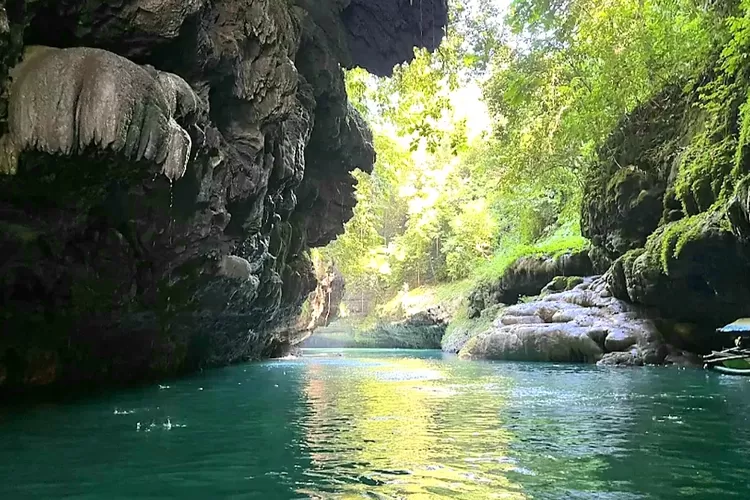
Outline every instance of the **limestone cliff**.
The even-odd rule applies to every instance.
[[[320,0],[128,0],[93,2],[78,0],[0,1],[0,338],[0,389],[15,390],[58,384],[113,383],[182,372],[270,355],[291,341],[279,326],[296,317],[315,280],[307,249],[326,244],[342,232],[355,204],[353,169],[371,170],[375,158],[370,131],[346,98],[342,68],[360,65],[378,74],[388,74],[394,65],[410,58],[415,45],[433,48],[440,42],[447,16],[445,0]]]
[[[623,117],[598,150],[596,160],[586,173],[581,218],[582,234],[592,242],[589,254],[597,279],[586,279],[571,290],[542,297],[532,303],[500,309],[480,311],[489,304],[515,301],[514,287],[519,274],[533,285],[528,273],[518,273],[528,262],[515,263],[505,276],[472,296],[472,314],[484,328],[463,346],[462,355],[472,358],[587,361],[618,365],[689,362],[692,358],[684,353],[704,353],[727,344],[730,339],[715,334],[716,328],[750,314],[750,68],[745,57],[750,46],[745,35],[748,18],[744,18],[732,35],[724,38],[705,70],[696,77],[673,82]]]
[[[591,256],[604,267],[614,262],[607,276],[610,290],[618,298],[657,310],[662,315],[675,321],[693,324],[688,334],[667,335],[670,342],[700,351],[719,346],[727,341],[713,335],[715,328],[741,317],[750,315],[750,264],[748,192],[750,157],[747,153],[747,105],[750,86],[745,62],[730,72],[725,60],[720,59],[696,80],[672,85],[625,117],[599,152],[599,161],[592,170],[586,184],[581,227],[596,247]]]
[[[314,268],[317,285],[314,291],[310,293],[307,300],[303,306],[301,314],[290,324],[279,324],[278,329],[284,332],[287,339],[287,345],[279,346],[283,349],[294,346],[303,347],[302,343],[310,338],[317,329],[324,328],[328,326],[339,318],[340,308],[345,292],[345,278],[334,265],[319,259],[314,259]]]

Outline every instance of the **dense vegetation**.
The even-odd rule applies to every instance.
[[[405,288],[459,282],[468,284],[499,274],[516,256],[537,253],[551,254],[584,247],[579,221],[582,187],[595,162],[597,150],[624,114],[653,97],[670,82],[687,85],[717,56],[711,52],[728,33],[745,32],[740,18],[725,18],[733,8],[729,3],[700,0],[514,0],[507,8],[500,2],[478,2],[469,7],[454,4],[452,22],[443,45],[433,54],[419,49],[412,63],[397,67],[392,79],[377,79],[360,70],[349,71],[347,84],[351,101],[373,125],[378,161],[373,176],[359,175],[358,206],[345,234],[323,251],[346,276],[349,294],[367,294],[382,302]],[[750,2],[742,1],[741,8],[750,9]]]

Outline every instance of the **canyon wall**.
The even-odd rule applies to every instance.
[[[297,341],[284,326],[293,322],[316,282],[307,249],[327,244],[341,233],[356,204],[353,169],[370,172],[376,159],[368,126],[347,101],[342,68],[361,66],[376,74],[388,76],[394,65],[412,58],[414,46],[438,47],[448,18],[445,0],[324,0],[116,0],[102,2],[6,0],[0,7],[0,391],[25,391],[29,388],[121,383],[179,373],[272,355]]]
[[[611,266],[606,276],[609,288],[615,297],[653,310],[683,326],[664,332],[671,343],[699,352],[718,347],[732,340],[715,335],[715,329],[738,318],[750,315],[750,209],[748,203],[748,181],[750,177],[750,158],[747,147],[749,82],[745,65],[730,73],[724,61],[719,60],[693,82],[676,82],[626,116],[599,151],[599,161],[590,171],[585,187],[582,220],[583,233],[593,242],[592,259],[602,271]]]
[[[703,354],[732,344],[732,337],[716,333],[717,328],[750,314],[750,85],[746,31],[739,30],[746,18],[737,22],[736,33],[715,49],[714,56],[698,76],[667,83],[662,90],[625,115],[597,151],[597,158],[585,173],[581,213],[582,234],[592,242],[588,255],[596,278],[576,279],[577,285],[564,278],[542,290],[541,284],[550,274],[567,275],[563,270],[527,259],[514,263],[501,278],[473,292],[470,312],[482,329],[465,343],[461,355],[470,358],[596,362],[607,365],[676,364],[696,363],[695,353]],[[487,306],[517,301],[516,288],[528,296],[543,295],[530,303],[493,310]],[[516,287],[519,282],[529,288]]]

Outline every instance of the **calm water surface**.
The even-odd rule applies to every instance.
[[[691,370],[663,369],[607,369],[568,365],[462,362],[433,351],[309,350],[304,358],[237,366],[167,383],[60,404],[0,410],[0,498],[78,498],[83,499],[168,498],[191,499],[232,498],[284,499],[289,498],[654,499],[691,498],[701,499],[750,498],[750,380]]]

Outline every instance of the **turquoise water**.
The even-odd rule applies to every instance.
[[[310,351],[304,357],[231,367],[180,380],[63,403],[0,409],[0,498],[71,498],[82,499],[169,498],[192,499],[229,498],[404,498],[595,499],[750,498],[750,380],[693,370],[663,369],[608,369],[569,365],[462,362],[433,351]]]

